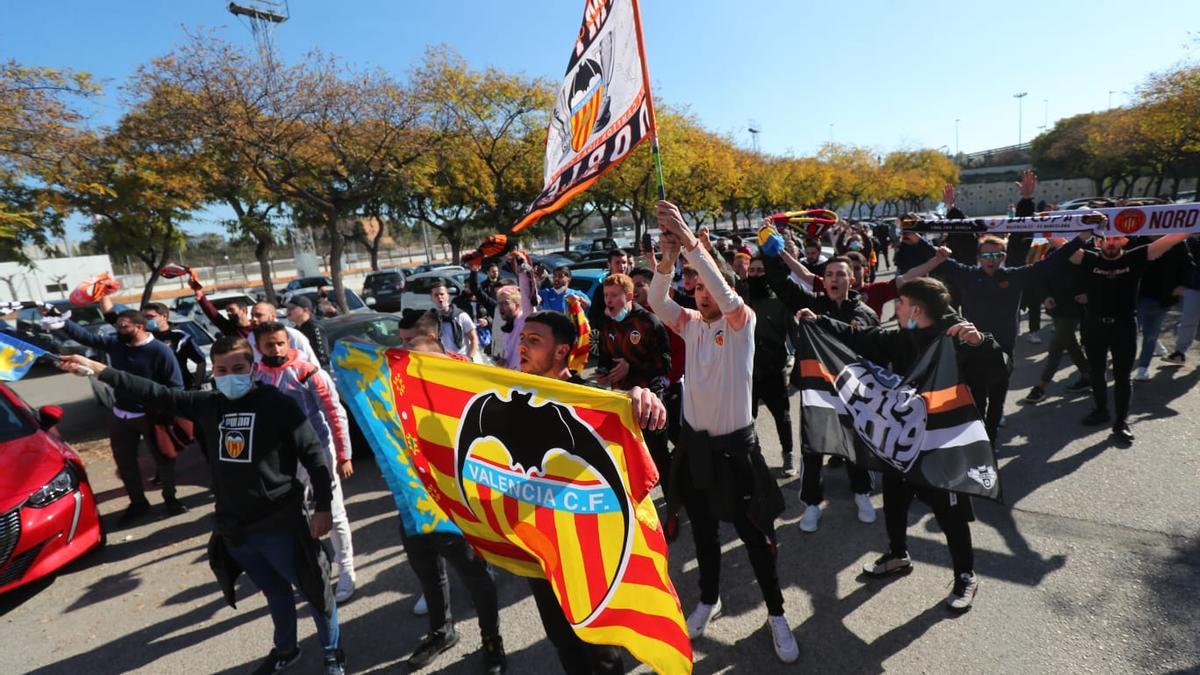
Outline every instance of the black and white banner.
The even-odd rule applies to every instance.
[[[919,232],[941,233],[948,232],[997,233],[1077,233],[1081,231],[1092,231],[1109,236],[1156,236],[1178,233],[1200,233],[1200,203],[1143,206],[1112,207],[1075,211],[1057,211],[1026,217],[1010,217],[1002,216],[961,219],[936,219],[904,221],[904,229]]]
[[[953,338],[944,335],[930,345],[909,374],[896,374],[855,354],[844,344],[811,323],[801,321],[796,356],[801,375],[801,412],[804,447],[813,452],[841,456],[866,468],[900,472],[911,484],[1001,500],[1001,487],[994,451],[968,388],[960,382]]]

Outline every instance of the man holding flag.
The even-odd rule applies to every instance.
[[[959,386],[952,389],[956,396],[966,393],[961,383],[967,381],[965,369],[974,370],[977,376],[989,381],[1006,375],[1001,349],[994,339],[951,312],[949,292],[941,282],[928,278],[917,278],[901,286],[896,311],[900,328],[854,327],[828,317],[817,317],[810,309],[801,310],[800,316],[840,340],[853,351],[897,374],[908,374],[931,344],[944,334],[958,339]],[[883,472],[882,490],[889,551],[863,568],[864,575],[878,577],[911,572],[912,564],[907,549],[908,509],[914,496],[930,505],[939,526],[946,535],[954,570],[953,589],[946,602],[951,610],[966,611],[971,605],[979,584],[974,572],[974,557],[969,523],[974,517],[969,497],[914,482],[900,471],[890,468]]]

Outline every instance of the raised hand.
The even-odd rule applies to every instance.
[[[942,200],[948,210],[956,206],[957,193],[953,184],[946,184],[944,187]]]
[[[1021,198],[1032,198],[1037,188],[1037,175],[1031,170],[1024,170],[1020,181],[1015,184],[1019,187]]]

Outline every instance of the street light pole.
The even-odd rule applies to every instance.
[[[1027,96],[1027,92],[1020,92],[1013,95],[1018,101],[1018,146],[1021,145],[1022,139],[1022,128],[1023,116],[1022,99]]]
[[[960,119],[956,117],[955,122],[955,152],[956,156],[960,154],[959,143],[959,127]]]
[[[1112,96],[1114,92],[1115,94],[1115,90],[1108,90],[1108,109],[1112,109]]]
[[[1044,99],[1044,114],[1043,129],[1048,128],[1048,99]]]
[[[830,123],[829,126],[829,137],[830,143],[832,143],[834,139],[833,131],[834,125],[834,123]]]

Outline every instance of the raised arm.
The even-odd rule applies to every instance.
[[[779,256],[790,271],[810,286],[814,284],[815,275],[801,262],[784,249]]]
[[[1148,245],[1147,258],[1152,261],[1155,260],[1163,255],[1177,244],[1187,239],[1190,234],[1184,233],[1163,236]]]
[[[951,251],[948,247],[942,246],[936,250],[934,257],[896,277],[895,282],[898,288],[902,286],[909,281],[921,277],[926,276],[944,262],[951,258]]]
[[[675,236],[679,241],[687,260],[696,268],[708,294],[712,296],[715,302],[734,330],[741,330],[753,314],[740,297],[725,280],[712,256],[701,246],[699,241],[684,220],[677,207],[673,204],[661,199],[656,205],[656,214],[660,227]]]
[[[769,286],[783,304],[793,313],[803,308],[811,308],[817,299],[816,295],[792,282],[788,277],[788,270],[783,261],[778,257],[763,256],[765,276]],[[816,275],[810,275],[814,280]]]
[[[116,338],[112,336],[102,336],[96,333],[89,331],[71,320],[65,320],[61,329],[73,340],[86,346],[101,350],[105,350],[116,344]]]
[[[648,300],[652,310],[666,325],[677,333],[681,332],[682,326],[688,319],[688,313],[669,296],[669,288],[674,275],[675,265],[679,255],[678,243],[672,235],[664,234],[659,241],[662,252],[662,260],[656,260],[653,252],[648,253],[648,260],[652,263],[655,273],[648,291]]]
[[[144,405],[149,411],[194,419],[201,408],[217,394],[210,392],[187,391],[182,389],[163,386],[148,379],[133,375],[75,355],[63,356],[59,367],[69,372],[80,374],[78,368],[88,368],[94,373],[98,380],[111,386],[117,391],[128,395]]]

